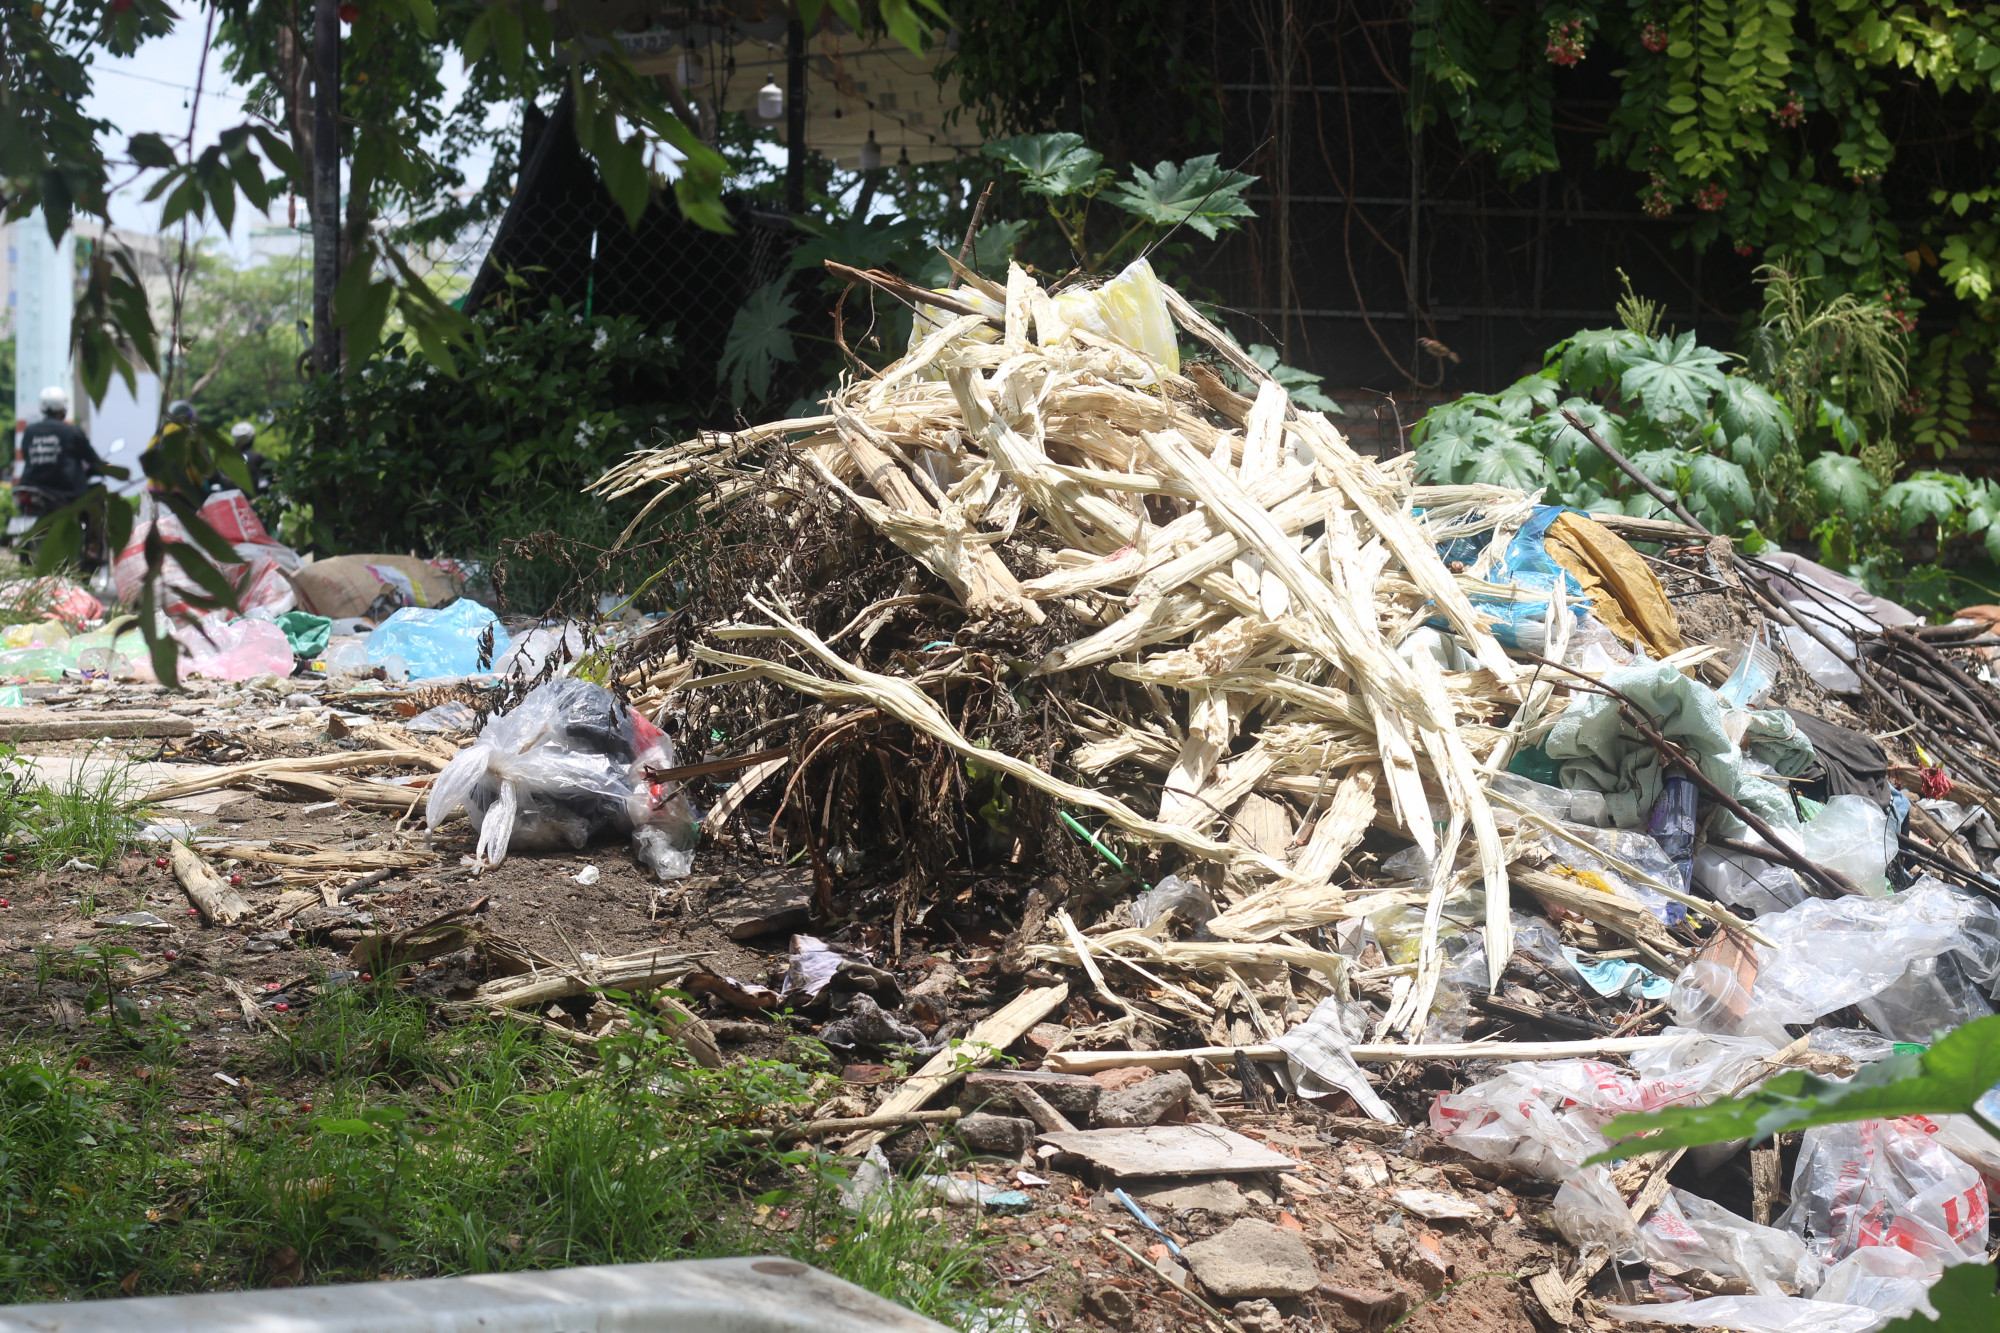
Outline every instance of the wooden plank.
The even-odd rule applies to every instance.
[[[1299,1164],[1234,1131],[1209,1125],[1157,1125],[1140,1128],[1117,1128],[1040,1134],[1037,1140],[1083,1157],[1100,1168],[1120,1177],[1154,1177],[1296,1170]]]
[[[191,718],[171,714],[142,712],[87,713],[55,712],[47,709],[25,707],[21,708],[0,708],[0,742],[15,743],[30,741],[109,738],[128,739],[147,739],[191,736],[195,729]]]
[[[368,849],[345,851],[327,851],[304,854],[285,853],[253,845],[232,844],[215,849],[215,854],[225,858],[284,867],[341,871],[364,871],[380,869],[424,868],[437,864],[438,858],[434,853]]]
[[[1350,1055],[1358,1062],[1392,1063],[1397,1061],[1474,1059],[1512,1061],[1534,1061],[1630,1054],[1670,1044],[1680,1038],[1663,1035],[1548,1042],[1481,1041],[1414,1045],[1360,1044],[1350,1047]],[[1252,1060],[1278,1062],[1286,1057],[1276,1045],[1253,1045],[1241,1047],[1211,1047],[1141,1052],[1112,1050],[1055,1052],[1046,1058],[1045,1068],[1058,1072],[1082,1074],[1121,1067],[1144,1067],[1161,1070],[1190,1067],[1196,1059],[1219,1063],[1230,1063],[1239,1051]]]
[[[892,1114],[922,1109],[930,1099],[960,1079],[966,1073],[988,1063],[1069,998],[1067,983],[1058,983],[1052,986],[1026,991],[976,1026],[966,1039],[949,1043],[877,1109],[877,1114]],[[841,1149],[845,1155],[860,1156],[887,1136],[881,1131],[871,1131],[849,1140]]]
[[[222,879],[185,843],[169,842],[173,874],[206,922],[216,925],[229,925],[235,923],[251,911],[248,902]]]
[[[166,782],[146,794],[142,799],[148,803],[240,784],[254,778],[293,774],[330,772],[350,768],[409,766],[435,768],[436,756],[426,751],[363,750],[293,758],[273,759],[219,767],[201,766],[189,777]]]

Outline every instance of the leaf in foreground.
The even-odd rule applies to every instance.
[[[1838,1083],[1796,1070],[1777,1075],[1755,1093],[1702,1106],[1671,1106],[1655,1112],[1618,1116],[1605,1126],[1606,1137],[1617,1141],[1648,1130],[1662,1131],[1644,1141],[1644,1151],[1656,1152],[1740,1139],[1762,1140],[1778,1133],[1828,1124],[1912,1115],[1977,1114],[1976,1103],[2000,1081],[2000,1016],[1978,1020],[1954,1031],[1924,1053],[1892,1056],[1863,1070],[1850,1083]],[[1590,1163],[1614,1160],[1632,1154],[1628,1143],[1591,1158]]]

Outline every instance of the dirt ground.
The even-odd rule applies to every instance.
[[[741,982],[777,985],[788,962],[790,929],[731,939],[750,880],[810,889],[809,869],[771,865],[743,851],[703,848],[690,879],[659,885],[619,842],[569,854],[520,853],[476,876],[468,864],[473,834],[462,821],[430,838],[418,821],[338,805],[234,790],[168,813],[195,825],[196,835],[297,853],[366,849],[434,852],[435,865],[396,873],[334,907],[308,907],[286,920],[257,920],[287,889],[314,888],[321,876],[211,858],[220,873],[237,876],[254,912],[239,928],[210,928],[191,908],[159,843],[137,843],[112,865],[41,873],[0,865],[0,943],[17,977],[0,992],[0,1025],[82,1034],[84,981],[48,977],[38,993],[35,961],[112,937],[139,950],[120,982],[142,1010],[164,1005],[194,1024],[173,1071],[186,1111],[216,1110],[233,1092],[216,1073],[255,1074],[256,1026],[288,1023],[319,986],[347,971],[354,941],[478,904],[480,931],[553,957],[607,957],[655,948]],[[1525,1277],[1569,1261],[1547,1214],[1554,1187],[1497,1175],[1441,1147],[1429,1133],[1334,1116],[1296,1101],[1267,1114],[1231,1080],[1208,1080],[1215,1119],[1297,1161],[1296,1171],[1226,1180],[1198,1206],[1158,1202],[1153,1217],[1181,1247],[1248,1216],[1301,1234],[1323,1278],[1318,1293],[1238,1315],[1246,1330],[1379,1330],[1401,1316],[1412,1332],[1513,1333],[1534,1327]],[[1166,1243],[1139,1223],[1111,1192],[1121,1182],[1097,1178],[1078,1159],[1027,1155],[1018,1166],[988,1157],[958,1169],[1029,1196],[1024,1210],[987,1219],[1007,1237],[987,1263],[1002,1292],[1022,1295],[1038,1326],[1160,1330],[1199,1326],[1205,1313],[1114,1245],[1112,1236],[1174,1273],[1183,1272]],[[143,764],[149,783],[182,764],[323,753],[338,747],[325,703],[337,703],[347,727],[399,716],[394,697],[295,699],[326,688],[289,680],[284,697],[213,685],[182,699],[127,686],[77,699],[96,711],[135,706],[193,716],[197,734],[166,741],[25,742],[18,748],[45,768],[115,755]],[[992,967],[1004,926],[966,898],[906,930],[901,958],[876,956],[909,991],[942,974],[931,1016],[958,1033],[998,1007],[1012,989]],[[473,947],[417,966],[409,986],[435,1001],[463,1000],[493,969],[483,952]],[[727,1054],[789,1059],[793,1038],[711,999],[707,1009]],[[1432,1091],[1478,1078],[1477,1069],[1432,1068],[1399,1076],[1385,1090],[1416,1126]],[[896,1086],[888,1071],[858,1058],[847,1068],[845,1088],[820,1114],[861,1115]],[[1427,1222],[1393,1197],[1413,1188],[1470,1202],[1469,1220]],[[821,929],[827,938],[888,952],[879,926],[837,922]],[[101,919],[143,909],[159,916],[165,929],[116,929]],[[891,1161],[902,1165],[927,1147],[922,1130],[892,1141]],[[836,884],[836,902],[867,899],[865,871]],[[1081,1026],[1096,1021],[1087,1003],[1050,1017]],[[310,1100],[311,1081],[295,1078],[272,1093]],[[38,689],[53,717],[76,692]],[[1019,1046],[1020,1067],[1033,1068],[1036,1051]]]

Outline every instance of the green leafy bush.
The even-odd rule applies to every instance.
[[[1865,395],[1862,375],[1817,375],[1826,363],[1798,353],[1810,340],[1801,334],[1774,356],[1767,336],[1752,363],[1699,343],[1693,333],[1654,333],[1648,311],[1626,303],[1627,327],[1582,331],[1547,351],[1544,367],[1496,394],[1471,394],[1431,410],[1413,431],[1420,473],[1433,482],[1496,484],[1546,492],[1546,500],[1596,512],[1672,517],[1563,418],[1572,411],[1654,483],[1676,494],[1705,527],[1734,535],[1753,551],[1807,531],[1829,565],[1857,570],[1922,605],[1949,597],[1941,571],[1926,565],[1907,570],[1898,547],[1921,531],[1940,542],[1982,536],[1988,553],[2000,557],[2000,488],[1989,480],[1925,469],[1893,481],[1898,465],[1894,443],[1869,434],[1841,400]]]
[[[651,334],[630,316],[588,318],[556,301],[535,318],[502,311],[475,316],[461,379],[448,379],[398,341],[339,382],[323,378],[305,387],[285,409],[280,422],[294,446],[278,466],[277,486],[290,507],[311,507],[310,536],[323,550],[444,552],[459,555],[490,548],[497,536],[492,519],[562,508],[613,461],[632,450],[680,436],[691,420],[686,401],[707,396],[706,384],[689,393],[676,380],[679,353],[671,334]]]

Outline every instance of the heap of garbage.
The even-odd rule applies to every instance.
[[[1839,1077],[1992,1012],[2000,971],[2000,701],[1985,663],[2000,615],[1934,627],[1797,555],[1745,556],[1663,500],[1656,518],[1581,513],[1505,487],[1421,485],[1411,460],[1363,456],[1141,262],[1102,289],[1050,292],[1016,266],[1004,287],[959,269],[960,287],[922,295],[909,353],[828,398],[825,412],[635,454],[598,487],[695,505],[710,532],[679,625],[642,643],[630,696],[709,759],[708,842],[813,859],[817,918],[830,929],[835,870],[850,882],[855,966],[892,948],[933,899],[1005,875],[1031,883],[991,956],[1018,994],[877,1109],[915,1115],[963,1072],[1011,1047],[1061,1074],[1140,1066],[1279,1090],[1341,1115],[1424,1123],[1462,1158],[1559,1183],[1555,1217],[1579,1256],[1534,1291],[1559,1326],[1597,1281],[1615,1317],[1758,1330],[1867,1329],[1916,1307],[1946,1265],[1983,1258],[2000,1143],[1963,1116],[1858,1122],[1791,1135],[1789,1190],[1767,1145],[1695,1150],[1703,1172],[1756,1153],[1757,1197],[1741,1212],[1686,1187],[1680,1152],[1588,1167],[1612,1115],[1739,1094],[1792,1067]],[[913,1033],[895,995],[873,994],[842,1042],[880,1050]],[[1079,999],[1102,1021],[1019,1044],[1044,1018]],[[1126,1126],[1041,1135],[1045,1151],[1090,1156],[1083,1141]],[[752,827],[740,815],[760,783],[783,798]],[[1409,1070],[1457,1061],[1425,1088]],[[1202,347],[1184,367],[1174,326]],[[742,983],[711,981],[749,1011]]]

